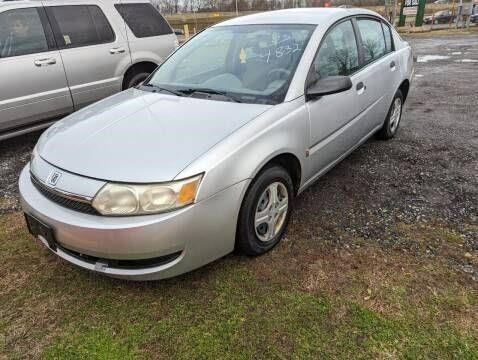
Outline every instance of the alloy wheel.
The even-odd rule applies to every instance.
[[[390,118],[390,129],[391,133],[393,133],[397,130],[400,120],[401,117],[402,101],[398,96],[394,101],[392,112]]]
[[[259,199],[256,209],[254,221],[254,226],[256,234],[260,241],[267,242],[273,239],[281,230],[286,220],[289,207],[289,196],[285,185],[280,182],[273,182],[264,190]]]

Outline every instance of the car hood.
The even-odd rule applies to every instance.
[[[38,154],[46,161],[59,168],[81,175],[104,180],[121,182],[144,183],[170,181],[188,165],[234,131],[270,108],[270,105],[246,104],[175,96],[130,89],[87,107],[65,118],[48,129],[40,139],[37,148]]]

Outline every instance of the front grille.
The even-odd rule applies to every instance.
[[[101,215],[96,209],[94,209],[90,203],[83,202],[69,198],[60,194],[49,188],[42,183],[31,174],[31,180],[33,184],[45,197],[59,205],[69,209],[83,213],[94,215]]]
[[[59,245],[57,246],[64,252],[80,260],[87,262],[91,264],[95,264],[99,262],[106,265],[108,267],[120,269],[140,269],[156,267],[169,263],[177,259],[181,255],[181,251],[159,257],[146,259],[117,260],[113,259],[109,259],[101,258],[80,253],[63,247]]]

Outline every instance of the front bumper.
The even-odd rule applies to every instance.
[[[52,228],[59,247],[54,252],[62,258],[80,267],[114,277],[139,280],[153,280],[175,276],[204,265],[227,254],[233,250],[237,220],[242,197],[248,185],[248,180],[236,184],[200,202],[173,212],[155,215],[128,217],[109,217],[84,214],[61,206],[44,197],[31,182],[29,164],[22,171],[19,181],[19,186],[23,210]],[[113,266],[115,262],[107,260],[129,260],[133,263],[137,260],[168,257],[172,255],[171,260],[158,266],[143,266],[123,268]],[[39,238],[46,245],[46,239]],[[74,254],[86,255],[83,258]]]

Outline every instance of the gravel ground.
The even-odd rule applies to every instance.
[[[370,140],[309,189],[298,199],[291,231],[313,232],[319,223],[321,229],[338,228],[362,238],[377,241],[385,248],[406,248],[412,246],[395,234],[393,225],[398,222],[443,224],[458,231],[464,239],[468,251],[478,251],[477,216],[478,196],[478,117],[477,113],[478,95],[478,42],[475,34],[467,36],[436,36],[409,38],[419,59],[416,69],[417,76],[410,91],[400,129],[396,138],[387,142]],[[39,132],[0,142],[0,214],[19,210],[17,187],[17,178],[40,134]],[[341,242],[335,231],[330,231],[330,241]],[[432,247],[425,252],[434,253]]]
[[[370,140],[320,180],[299,199],[295,218],[298,223],[319,223],[321,227],[339,228],[365,239],[376,240],[385,248],[398,248],[421,253],[423,248],[409,248],[417,245],[413,240],[408,243],[405,238],[396,233],[396,224],[402,222],[408,224],[427,223],[455,230],[464,240],[466,252],[478,250],[478,132],[478,84],[476,77],[478,70],[478,42],[475,34],[468,36],[436,36],[409,38],[417,56],[416,76],[408,97],[399,131],[394,139],[387,142]],[[341,242],[335,232],[331,230],[331,240]],[[427,255],[433,255],[433,245],[424,250]],[[478,269],[471,270],[467,268],[478,281]]]
[[[18,198],[18,178],[22,169],[30,159],[31,153],[42,131],[32,133],[3,141],[0,141],[0,215],[8,212],[15,211],[20,209]]]

